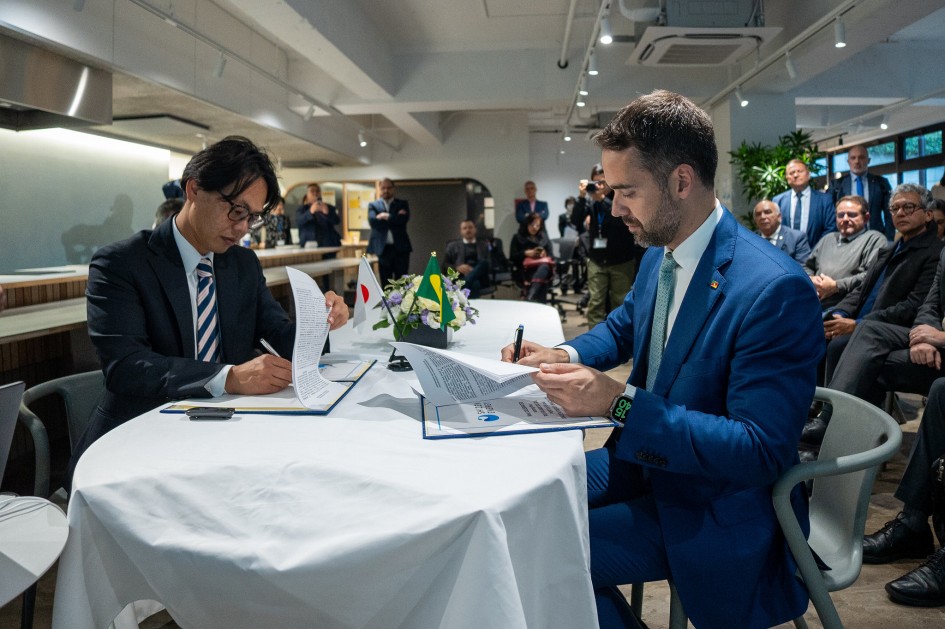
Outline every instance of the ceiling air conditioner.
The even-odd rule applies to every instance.
[[[662,67],[669,66],[714,66],[732,64],[739,60],[776,36],[782,29],[778,27],[743,27],[739,28],[697,27],[670,27],[648,26],[639,39],[629,61],[639,65]]]

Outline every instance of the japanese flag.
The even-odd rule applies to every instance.
[[[356,290],[355,309],[353,321],[353,325],[356,329],[367,320],[368,311],[372,310],[381,302],[382,290],[366,258],[362,256],[359,268],[358,278]]]

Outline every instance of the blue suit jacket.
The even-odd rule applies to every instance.
[[[776,246],[799,263],[803,264],[811,254],[811,248],[804,232],[790,228],[786,225],[782,224],[779,232]]]
[[[412,247],[407,231],[407,224],[410,218],[410,210],[407,201],[394,198],[390,204],[390,217],[386,220],[376,219],[377,214],[386,212],[382,199],[378,199],[370,203],[368,209],[368,220],[371,227],[367,252],[379,255],[383,252],[386,242],[388,231],[393,235],[393,246],[395,251],[399,253],[408,253],[412,251]],[[400,214],[400,210],[406,210],[406,214]]]
[[[639,387],[625,427],[617,437],[616,456],[648,468],[663,535],[668,563],[684,607],[696,626],[733,627],[769,627],[800,615],[807,607],[807,592],[794,576],[795,567],[772,508],[771,485],[798,460],[796,448],[815,391],[816,367],[824,351],[821,307],[812,285],[800,266],[741,225],[726,211],[697,267],[670,335],[652,391],[644,391],[651,329],[662,248],[650,248],[644,256],[634,287],[623,304],[590,331],[569,342],[586,365],[606,370],[633,358],[630,383]],[[806,529],[806,495],[798,486],[793,495],[796,511]]]
[[[811,197],[808,222],[806,232],[809,247],[815,246],[825,233],[837,231],[835,208],[831,194],[810,189]],[[793,225],[792,191],[790,189],[773,197],[772,201],[778,205],[781,211],[782,219],[782,224],[789,227]]]
[[[888,240],[892,240],[895,235],[895,230],[889,210],[889,205],[891,194],[891,185],[885,177],[867,173],[866,180],[869,197],[870,218],[869,229],[873,229],[885,234]],[[847,173],[833,183],[829,188],[835,203],[841,198],[855,193],[851,174]]]
[[[516,204],[516,219],[518,223],[522,223],[530,212],[530,205],[527,199],[523,199]],[[544,222],[547,222],[549,215],[549,211],[547,202],[539,200],[536,200],[535,207],[535,212],[542,218]]]

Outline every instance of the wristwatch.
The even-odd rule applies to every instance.
[[[637,387],[627,384],[624,392],[616,396],[613,400],[609,410],[609,415],[621,428],[625,423],[633,403]]]

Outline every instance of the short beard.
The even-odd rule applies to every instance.
[[[655,214],[648,228],[644,228],[641,223],[635,221],[640,227],[639,233],[634,234],[636,244],[643,247],[657,246],[658,247],[667,245],[673,240],[679,231],[682,219],[682,211],[679,203],[672,200],[665,189],[661,196],[660,206]]]

